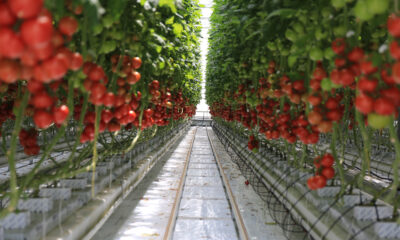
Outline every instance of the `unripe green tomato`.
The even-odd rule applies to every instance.
[[[324,52],[324,58],[328,60],[330,60],[334,58],[335,56],[335,52],[331,49],[333,48],[329,47],[325,49]]]
[[[319,48],[318,47],[314,47],[310,50],[309,55],[310,59],[314,61],[318,61],[323,59],[324,55],[323,51]]]
[[[322,17],[325,19],[330,17],[332,11],[333,10],[328,7],[326,7],[322,9],[321,12]]]
[[[269,50],[274,51],[277,49],[275,44],[273,44],[275,43],[271,41],[267,43],[267,47]]]
[[[307,20],[307,15],[306,17],[307,14],[302,13],[301,12],[299,16],[297,16],[299,20],[299,22],[304,23],[302,24],[306,24]]]
[[[285,37],[290,41],[295,42],[297,40],[297,36],[295,32],[292,29],[288,28],[285,33]]]
[[[104,27],[109,28],[112,26],[114,21],[113,20],[111,16],[107,15],[102,19],[102,20]]]
[[[100,34],[103,30],[103,26],[100,24],[98,24],[94,26],[93,29],[93,34],[96,35]]]
[[[330,79],[328,78],[324,78],[321,82],[321,89],[325,91],[330,91],[332,88],[332,83]]]
[[[297,56],[293,55],[290,55],[288,58],[288,63],[289,67],[293,67],[297,60]]]
[[[365,0],[358,0],[353,10],[355,16],[362,21],[367,21],[371,19],[372,19],[373,15],[373,13],[372,13],[367,5]]]
[[[288,56],[289,55],[289,51],[286,47],[285,49],[281,50],[280,53],[282,56]]]
[[[315,33],[315,37],[317,40],[321,40],[326,39],[328,34],[327,33],[327,32],[322,30],[322,28],[318,27],[317,29],[316,27]]]
[[[290,53],[295,54],[293,53],[297,53],[298,49],[299,50],[297,46],[296,45],[292,45],[290,51]]]
[[[389,0],[366,0],[366,4],[368,9],[370,13],[375,14],[380,14],[385,13],[389,6]]]
[[[375,113],[372,113],[368,114],[368,125],[373,128],[377,129],[381,129],[390,125],[388,124],[391,124],[391,117],[389,116],[383,116]]]
[[[280,40],[277,44],[278,50],[281,51],[284,49],[285,49],[285,47],[281,41]]]
[[[337,9],[343,8],[346,4],[346,0],[331,0],[331,5]]]
[[[292,26],[292,27],[296,33],[300,34],[304,34],[304,26],[299,22],[295,22]]]
[[[346,31],[347,31],[346,27],[344,25],[341,25],[334,27],[333,31],[335,36],[336,37],[342,37],[346,35]]]

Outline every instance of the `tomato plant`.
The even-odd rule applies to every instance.
[[[178,123],[186,121],[195,114],[195,107],[200,99],[199,34],[200,30],[198,0],[185,0],[176,5],[173,1],[162,2],[127,0],[117,1],[101,0],[97,1],[69,0],[14,0],[0,2],[0,123],[3,140],[11,142],[2,145],[2,152],[7,155],[10,172],[9,185],[2,187],[1,197],[10,197],[10,203],[1,215],[15,210],[19,196],[27,190],[49,181],[49,176],[37,174],[37,170],[59,142],[68,142],[70,159],[52,171],[53,180],[60,178],[67,169],[70,175],[86,169],[94,169],[98,160],[114,154],[125,154],[133,148],[138,139],[147,140],[155,135],[146,135],[147,131],[174,127]],[[17,179],[15,167],[18,139],[26,155],[39,155],[40,159],[31,172]],[[90,165],[82,166],[78,162],[85,157],[92,158]],[[72,137],[65,134],[72,130]],[[82,150],[76,150],[80,144]]]

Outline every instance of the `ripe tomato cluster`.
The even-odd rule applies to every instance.
[[[307,181],[307,184],[310,189],[313,190],[319,189],[325,187],[326,185],[327,180],[332,179],[335,175],[335,171],[333,167],[332,167],[334,163],[334,158],[331,154],[327,153],[325,155],[321,156],[317,156],[314,160],[314,165],[316,169],[315,176],[310,177]]]
[[[40,148],[37,142],[38,132],[33,128],[29,130],[22,129],[19,134],[19,137],[20,143],[24,148],[24,153],[27,155],[35,155],[39,154],[40,150]]]
[[[252,135],[249,138],[248,144],[248,148],[252,151],[257,151],[259,147],[259,141],[254,137],[256,136]]]
[[[69,114],[69,109],[57,96],[57,90],[60,85],[65,86],[63,78],[69,70],[75,71],[79,70],[83,62],[81,54],[77,52],[74,53],[65,46],[78,28],[78,23],[73,17],[69,16],[63,18],[58,22],[57,29],[53,25],[53,16],[48,10],[44,8],[42,0],[29,1],[23,0],[14,0],[0,3],[0,83],[8,88],[7,84],[16,84],[18,80],[26,80],[26,86],[24,91],[28,90],[31,94],[28,108],[26,114],[33,117],[34,122],[37,127],[44,129],[55,123],[59,125],[65,121]],[[13,91],[10,88],[9,95]]]

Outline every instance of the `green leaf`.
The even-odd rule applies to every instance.
[[[282,18],[290,18],[294,16],[294,14],[298,11],[294,9],[288,9],[282,8],[284,9],[280,9],[276,10],[269,14],[267,18],[265,19],[267,20],[271,18],[271,17],[278,16]]]
[[[173,0],[160,0],[159,2],[159,6],[165,6],[169,7],[172,12],[174,13],[178,12],[177,11],[175,4],[175,1]]]
[[[183,26],[182,25],[178,23],[174,23],[173,26],[173,31],[176,36],[180,37],[183,30]]]
[[[173,24],[174,20],[174,16],[170,17],[172,18],[167,19],[167,21],[165,23],[169,25]]]
[[[140,4],[143,6],[146,2],[146,0],[140,0]]]

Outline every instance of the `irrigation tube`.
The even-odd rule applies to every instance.
[[[321,235],[325,239],[333,240],[342,239],[365,239],[366,231],[362,232],[362,229],[357,227],[357,225],[353,225],[354,233],[351,232],[342,224],[350,221],[337,221],[329,214],[321,213],[321,210],[308,201],[305,195],[310,193],[304,193],[303,189],[298,183],[292,184],[296,180],[305,179],[308,175],[300,172],[298,169],[291,168],[291,175],[284,178],[281,176],[286,173],[280,169],[277,165],[274,165],[259,154],[256,155],[248,151],[245,144],[238,142],[233,136],[227,136],[220,131],[216,131],[220,137],[223,137],[230,142],[235,151],[239,156],[243,160],[249,164],[253,171],[274,194],[285,206],[296,219],[301,219],[301,224],[310,234],[314,239],[321,239]],[[283,161],[277,161],[287,165],[289,164]],[[355,237],[354,232],[360,234]],[[349,216],[342,216],[346,218]]]

